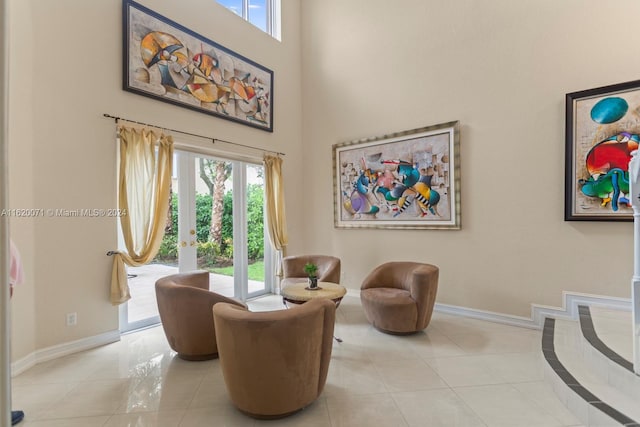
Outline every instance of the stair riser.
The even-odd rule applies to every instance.
[[[543,331],[542,348],[545,359],[547,363],[545,367],[545,379],[551,385],[559,399],[585,426],[616,426],[631,425],[640,427],[635,421],[611,406],[597,396],[598,387],[595,388],[596,394],[586,388],[575,375],[566,369],[572,366],[579,378],[592,369],[589,365],[584,362],[584,353],[591,344],[582,339],[582,332],[577,322],[565,321],[558,322],[552,319],[546,319]],[[580,362],[564,364],[562,357],[576,357],[583,360]],[[601,361],[606,376],[606,362]],[[627,404],[634,402],[625,398]],[[589,384],[588,374],[585,378]],[[599,391],[606,394],[604,389]],[[600,383],[606,384],[605,380]]]
[[[610,427],[618,427],[623,425],[613,419],[596,407],[586,401],[566,384],[548,364],[545,365],[545,380],[551,384],[556,395],[569,411],[579,419],[585,426]]]
[[[605,381],[612,386],[622,391],[628,395],[640,401],[640,377],[628,370],[624,368],[604,355],[598,350],[594,348],[584,339],[583,346],[583,356],[586,363]]]

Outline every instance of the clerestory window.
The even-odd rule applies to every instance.
[[[230,10],[247,21],[273,37],[280,40],[280,0],[217,0],[217,2]]]

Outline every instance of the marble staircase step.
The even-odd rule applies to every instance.
[[[640,403],[640,377],[633,372],[632,355],[632,338],[631,313],[585,306],[579,306],[580,322],[583,356],[589,367],[611,386],[623,392]]]
[[[633,361],[633,343],[632,337],[633,331],[632,312],[629,310],[624,310],[600,307],[601,306],[579,306],[579,311],[581,315],[581,320],[585,319],[584,315],[590,315],[597,337],[613,351],[622,358],[628,361]],[[581,321],[581,325],[585,324]]]
[[[640,414],[640,383],[636,384],[637,376],[602,354],[583,334],[580,322],[576,321],[556,319],[546,319],[543,335],[543,352],[548,363],[545,376],[552,385],[557,395],[575,416],[588,426],[639,426]],[[621,375],[615,375],[618,369]],[[597,328],[592,326],[592,331]]]

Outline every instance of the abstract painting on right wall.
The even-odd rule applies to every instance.
[[[629,162],[633,151],[637,150],[640,142],[640,80],[566,94],[566,130],[565,221],[631,221],[633,213],[629,196]]]

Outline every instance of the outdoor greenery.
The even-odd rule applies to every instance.
[[[222,233],[220,242],[210,241],[212,195],[207,194],[196,194],[196,230],[198,266],[212,270],[233,265],[233,230],[232,189],[224,194],[223,202],[224,206],[222,225]],[[249,184],[247,191],[247,203],[248,239],[247,243],[249,264],[254,264],[258,261],[262,261],[264,256],[263,201],[264,194],[262,186],[257,184]],[[156,258],[158,262],[173,264],[177,263],[178,253],[178,226],[177,222],[178,214],[178,202],[177,195],[173,194],[171,202],[171,224],[167,229]],[[229,275],[233,275],[233,268],[224,271]],[[259,278],[253,278],[257,280],[263,280],[263,272]],[[264,267],[256,266],[255,269]]]
[[[248,266],[248,280],[264,281],[264,261],[256,261]],[[233,266],[227,266],[229,267],[212,268],[211,271],[218,274],[230,276],[233,276]]]

